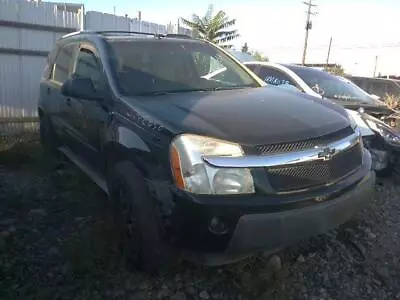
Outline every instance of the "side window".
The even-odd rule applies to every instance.
[[[259,65],[253,64],[246,64],[246,67],[250,69],[251,71],[255,72],[255,71],[258,66]]]
[[[70,44],[63,46],[60,50],[55,61],[53,68],[52,76],[52,80],[61,84],[62,84],[68,79],[69,75],[69,70],[71,65],[72,59],[76,45],[77,44]]]
[[[273,85],[277,86],[285,84],[295,85],[295,84],[288,75],[281,71],[276,69],[264,66],[260,68],[260,69],[257,73],[257,75],[267,83]]]
[[[103,88],[102,73],[101,66],[97,58],[93,52],[85,48],[81,48],[78,54],[75,69],[73,76],[75,77],[91,79],[93,83],[96,90],[99,90]]]

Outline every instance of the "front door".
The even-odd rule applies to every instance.
[[[74,108],[74,112],[71,118],[75,128],[75,134],[76,144],[74,148],[78,155],[85,159],[93,167],[101,171],[103,166],[101,159],[101,140],[100,135],[105,127],[108,116],[108,108],[106,102],[106,80],[100,60],[97,55],[96,49],[90,44],[83,43],[80,46],[77,54],[72,76],[78,78],[86,78],[91,80],[97,93],[105,96],[103,100],[99,100],[76,98],[70,99]]]

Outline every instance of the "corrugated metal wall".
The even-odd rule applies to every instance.
[[[62,4],[29,2],[25,0],[0,0],[0,135],[9,135],[23,131],[37,130],[37,124],[32,120],[37,120],[37,103],[39,87],[39,82],[47,54],[52,48],[57,39],[67,33],[82,29],[84,22],[86,30],[112,30],[135,31],[154,33],[177,33],[176,27],[157,24],[114,15],[95,12],[87,12],[84,19],[84,7],[76,4]],[[191,31],[181,27],[178,33],[191,35]]]
[[[57,39],[68,32],[75,31],[81,29],[82,17],[79,12],[73,12],[58,8],[54,3],[38,3],[19,0],[0,0],[0,135],[8,135],[22,131],[36,130],[38,124],[31,122],[37,118],[37,104],[40,76],[42,72],[47,54],[52,48]]]
[[[94,11],[88,11],[85,15],[85,29],[98,31],[105,30],[110,30],[131,31],[162,34],[171,33],[178,33],[178,28],[173,25],[162,25],[155,23],[145,21],[121,16],[116,16],[112,14],[102,13]],[[179,31],[180,34],[185,34],[191,36],[191,30],[181,27],[180,26]]]

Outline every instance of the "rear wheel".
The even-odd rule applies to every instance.
[[[140,172],[129,162],[120,162],[113,169],[109,183],[110,196],[114,206],[114,219],[118,236],[118,249],[124,262],[129,266],[133,266],[143,271],[153,273],[157,272],[164,268],[172,261],[172,251],[170,246],[166,243],[163,229],[161,224],[157,206],[149,193],[144,180]]]

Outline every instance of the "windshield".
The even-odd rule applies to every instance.
[[[261,86],[245,70],[217,48],[207,43],[196,41],[183,41],[167,39],[163,40],[136,41],[128,40],[112,40],[108,41],[112,67],[122,94],[131,96],[136,95],[154,95],[166,93],[236,89]]]
[[[293,66],[286,66],[290,69],[300,77],[311,89],[319,94],[324,97],[344,101],[350,101],[363,102],[373,104],[375,103],[374,99],[354,84],[342,78],[329,74],[329,73],[316,70],[309,68]]]

